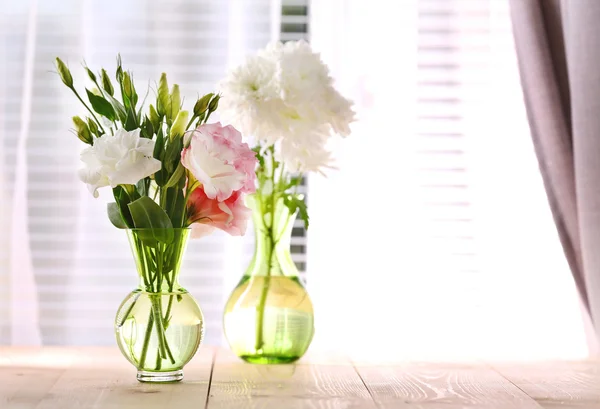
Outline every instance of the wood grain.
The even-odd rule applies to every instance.
[[[214,369],[208,404],[208,409],[227,409],[231,408],[242,409],[294,409],[298,408],[333,409],[373,409],[377,407],[359,377],[347,360],[343,362],[320,359],[318,364],[313,364],[309,357],[296,364],[284,365],[251,365],[242,361],[228,351],[222,349],[218,351]]]
[[[431,364],[406,364],[399,366],[357,366],[357,370],[379,407],[388,409],[415,408],[496,408],[500,409],[519,408],[525,409],[534,408],[541,408],[538,404],[506,379],[485,365]]]
[[[161,385],[139,383],[136,379],[136,371],[120,354],[117,349],[82,349],[56,350],[46,349],[42,351],[20,350],[11,352],[11,358],[0,362],[1,409],[73,409],[92,408],[97,409],[164,408],[168,406],[179,408],[203,408],[206,400],[214,350],[209,348],[203,348],[184,370],[186,379],[181,383]]]
[[[492,365],[496,370],[534,399],[544,408],[550,409],[561,408],[573,408],[600,409],[600,363],[589,361],[581,362],[561,362],[526,364]]]
[[[138,383],[135,378],[135,369],[124,359],[116,348],[0,348],[0,409],[203,409],[243,409],[247,408],[284,409],[362,409],[493,408],[600,409],[600,364],[592,361],[489,365],[480,364],[414,363],[401,363],[394,365],[352,364],[346,357],[335,354],[310,354],[295,365],[252,365],[244,363],[227,350],[203,347],[195,358],[185,367],[185,380],[180,383],[159,385]]]

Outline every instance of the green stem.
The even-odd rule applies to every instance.
[[[188,130],[190,126],[197,117],[198,116],[192,116],[192,118],[191,118],[186,126],[185,130],[187,133],[187,129]]]
[[[79,100],[85,107],[90,113],[96,122],[103,133],[106,133],[102,125],[98,120],[94,113],[89,107],[83,100],[78,93],[74,88],[71,88],[74,93]]]
[[[162,368],[162,359],[169,359],[172,364],[175,364],[175,360],[168,344],[162,311],[162,283],[164,278],[171,289],[174,284],[174,277],[170,277],[163,271],[165,262],[164,257],[168,247],[160,244],[154,250],[146,246],[143,243],[137,242],[136,247],[141,259],[142,277],[151,305],[151,309],[145,334],[139,364],[139,369],[145,369],[149,345],[153,330],[155,329],[157,338],[158,348],[155,367],[154,369],[158,371]]]
[[[150,296],[152,307],[152,312],[153,318],[156,324],[156,329],[158,340],[159,352],[162,359],[166,359],[167,357],[166,350],[164,344],[164,328],[162,325],[162,314],[160,308],[160,295],[152,295]]]
[[[271,173],[270,178],[273,188],[269,198],[271,202],[271,222],[269,226],[264,217],[265,212],[263,206],[262,199],[260,206],[263,211],[263,226],[268,234],[269,243],[268,247],[268,262],[257,310],[256,334],[255,349],[258,351],[262,349],[264,345],[264,319],[266,302],[270,286],[273,266],[273,259],[276,243],[274,235],[275,213],[275,207],[277,191],[275,188],[275,174],[276,168],[273,148],[271,146]]]
[[[154,316],[152,310],[149,315],[148,324],[145,332],[144,341],[140,358],[139,363],[139,365],[140,369],[144,369],[150,338],[152,331],[153,324],[154,320]]]

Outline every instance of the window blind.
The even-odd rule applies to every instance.
[[[312,41],[321,48],[347,95],[355,100],[358,119],[351,136],[338,143],[339,171],[326,181],[310,179],[314,228],[309,231],[310,292],[318,312],[315,342],[325,348],[336,348],[365,359],[461,359],[466,358],[511,359],[580,356],[586,352],[576,292],[561,250],[538,171],[523,104],[512,34],[508,0],[430,0],[384,1],[337,0],[330,2],[313,1]],[[371,348],[375,338],[379,348]]]
[[[417,228],[415,244],[420,250],[415,266],[419,277],[414,279],[423,285],[429,281],[427,299],[436,300],[433,304],[423,303],[423,320],[437,323],[437,331],[449,333],[445,348],[455,348],[455,353],[467,355],[464,345],[468,345],[472,353],[476,354],[486,334],[476,329],[486,325],[488,314],[497,307],[489,303],[494,292],[490,285],[496,279],[482,256],[486,245],[482,240],[478,218],[481,209],[479,204],[477,156],[481,154],[473,149],[473,140],[483,140],[491,137],[488,129],[478,127],[474,120],[479,111],[478,105],[489,107],[489,96],[480,94],[493,81],[490,66],[493,44],[498,35],[497,28],[492,23],[494,18],[499,18],[506,30],[506,39],[511,39],[508,5],[501,10],[492,10],[491,1],[451,0],[418,0],[417,5],[416,117],[413,158],[415,214]],[[439,306],[444,306],[444,316],[461,317],[454,320],[441,320]],[[502,58],[513,60],[511,47],[507,47]],[[460,333],[473,334],[468,342],[462,339]],[[518,94],[518,80],[511,89]],[[525,127],[522,136],[527,137]]]
[[[284,42],[288,41],[309,40],[309,0],[283,0],[280,30],[280,40]],[[296,219],[292,233],[291,248],[292,258],[296,264],[302,278],[306,281],[307,277],[306,248],[307,244],[306,233],[302,220]],[[305,195],[304,200],[308,202],[308,188],[306,178],[303,178],[301,185],[299,187],[298,191]]]
[[[488,59],[490,38],[489,25],[490,13],[488,1],[452,0],[419,0],[418,6],[416,117],[416,142],[415,169],[418,203],[423,232],[423,240],[436,256],[434,262],[444,265],[452,271],[447,274],[454,279],[459,275],[465,277],[479,270],[476,247],[476,231],[474,223],[473,187],[471,175],[472,169],[468,151],[468,139],[470,103],[469,96],[476,87]]]
[[[68,344],[114,344],[113,319],[119,303],[137,284],[137,277],[125,234],[111,226],[106,216],[106,203],[111,200],[110,191],[105,189],[98,200],[93,198],[77,178],[81,143],[68,131],[71,127],[70,116],[85,113],[53,71],[53,58],[59,56],[68,62],[79,90],[91,84],[81,73],[80,61],[84,60],[93,71],[105,66],[113,75],[117,52],[121,54],[125,68],[132,71],[141,100],[149,88],[148,99],[154,98],[155,81],[163,70],[169,74],[169,83],[179,83],[187,104],[198,96],[214,90],[230,65],[244,55],[264,46],[271,38],[271,1],[151,0],[115,1],[50,0],[38,2],[34,20],[29,19],[32,5],[30,1],[10,1],[0,6],[0,43],[3,63],[0,79],[0,162],[6,169],[2,195],[10,200],[14,185],[19,131],[23,125],[20,113],[23,95],[27,34],[35,31],[32,99],[28,134],[26,142],[27,172],[28,225],[21,227],[29,230],[35,281],[37,285],[42,342],[47,345]],[[205,315],[206,342],[213,345],[221,342],[221,323],[224,300],[232,289],[225,286],[225,273],[232,257],[239,261],[241,255],[231,253],[228,236],[219,233],[189,243],[180,281],[197,299]],[[0,335],[0,343],[10,342],[6,324]],[[0,303],[0,313],[7,312],[8,306]],[[10,235],[2,234],[0,240],[11,240]],[[0,280],[7,281],[6,274],[0,274]]]

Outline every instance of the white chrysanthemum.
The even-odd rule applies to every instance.
[[[351,131],[349,126],[354,120],[355,113],[352,109],[352,103],[341,95],[332,87],[330,87],[323,97],[325,102],[322,108],[324,113],[328,118],[328,122],[334,134],[337,134],[345,137],[349,135]]]
[[[277,138],[277,132],[281,127],[279,120],[279,112],[285,108],[282,101],[279,97],[279,91],[274,80],[275,72],[275,65],[270,61],[260,56],[254,56],[247,59],[245,63],[232,71],[220,85],[222,95],[219,106],[219,112],[223,122],[232,124],[245,135],[251,135],[256,138],[274,143]]]
[[[327,138],[334,134],[346,136],[350,133],[349,125],[354,119],[354,113],[351,108],[351,102],[341,96],[335,89],[327,67],[305,41],[291,41],[284,44],[276,42],[269,45],[232,72],[221,85],[222,97],[220,107],[221,117],[241,130],[244,135],[253,137],[265,145],[276,145],[280,159],[293,170],[304,171],[319,171],[330,164],[330,154],[325,148]]]

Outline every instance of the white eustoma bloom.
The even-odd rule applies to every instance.
[[[354,120],[354,113],[351,108],[352,103],[340,95],[333,85],[333,80],[326,65],[322,62],[318,53],[314,53],[308,43],[302,40],[283,43],[278,42],[272,43],[231,72],[221,84],[222,97],[219,108],[221,118],[239,128],[243,134],[252,137],[265,146],[275,145],[277,159],[282,161],[291,169],[299,171],[322,171],[322,168],[330,167],[331,156],[325,147],[329,137],[336,135],[347,136],[350,132],[349,124]]]
[[[120,128],[114,135],[104,135],[95,139],[93,145],[83,150],[81,154],[81,159],[85,166],[79,170],[79,178],[88,185],[88,188],[94,197],[98,197],[98,188],[109,186],[114,187],[124,184],[135,184],[141,179],[154,174],[161,169],[161,162],[153,157],[153,153],[155,142],[150,139],[140,137],[140,128],[129,132]]]

